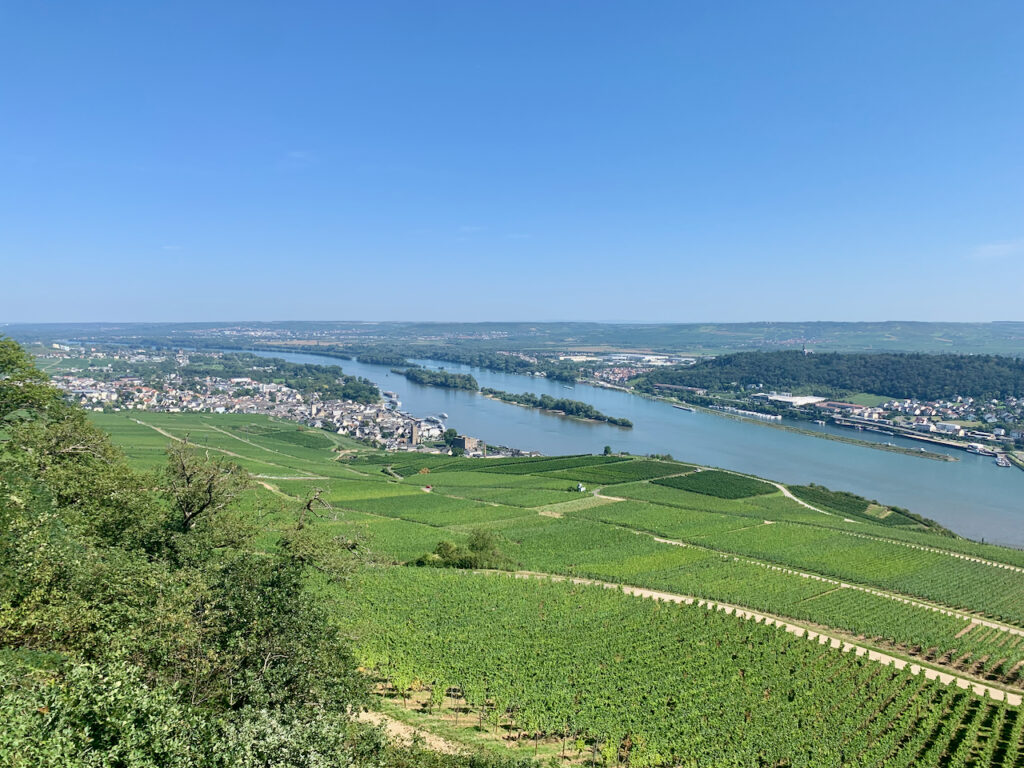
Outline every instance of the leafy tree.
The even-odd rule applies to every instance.
[[[512,564],[499,550],[497,537],[490,531],[480,528],[474,528],[469,534],[465,548],[446,540],[439,541],[432,553],[419,557],[412,565],[448,568],[476,569],[481,568],[508,568]]]
[[[191,530],[205,516],[215,515],[227,507],[243,491],[249,486],[248,474],[236,464],[217,458],[211,458],[208,453],[201,457],[186,440],[171,445],[168,450],[168,463],[166,473],[167,491],[180,515],[179,523],[182,531]]]
[[[9,421],[19,412],[26,416],[33,412],[44,413],[60,403],[59,393],[49,385],[47,375],[35,368],[32,358],[15,342],[11,339],[0,337],[0,422]]]

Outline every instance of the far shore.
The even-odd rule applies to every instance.
[[[892,445],[811,430],[784,424],[745,417],[741,415],[719,411],[676,399],[634,392],[634,394],[674,405],[680,404],[700,412],[752,424],[814,437],[857,445],[900,454],[939,461],[953,462],[960,461],[957,457],[925,450],[915,450],[909,447]]]

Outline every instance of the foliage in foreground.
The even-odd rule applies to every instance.
[[[279,531],[275,549],[256,551],[256,529],[236,503],[249,481],[234,465],[199,455],[186,443],[173,446],[166,469],[149,475],[135,472],[79,409],[65,405],[16,344],[0,339],[0,719],[0,756],[13,768],[44,766],[305,767],[411,765],[420,758],[386,744],[378,732],[354,725],[350,714],[366,701],[365,683],[321,593],[306,587],[311,572],[334,582],[346,578],[346,564],[331,554],[339,547],[305,523],[313,500]],[[463,758],[440,758],[451,766],[471,764]]]

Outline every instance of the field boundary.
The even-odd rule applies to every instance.
[[[886,666],[892,665],[899,670],[907,669],[912,675],[922,674],[927,679],[932,679],[947,685],[954,683],[959,687],[995,701],[1004,701],[1011,706],[1021,706],[1024,696],[976,680],[968,676],[947,672],[928,664],[888,654],[802,624],[794,620],[727,603],[684,595],[594,579],[531,571],[508,572],[483,570],[473,572],[480,575],[504,574],[523,579],[543,579],[559,582],[566,581],[577,584],[617,590],[631,596],[702,607],[782,629],[797,637],[812,640],[842,652],[851,652]]]

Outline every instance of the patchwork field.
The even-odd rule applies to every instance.
[[[266,517],[269,537],[276,517],[317,493],[324,504],[316,524],[342,540],[356,542],[366,566],[356,576],[359,588],[337,595],[366,669],[380,678],[382,693],[413,703],[441,728],[453,717],[475,722],[480,738],[494,730],[514,749],[544,750],[560,759],[651,765],[719,764],[723,738],[739,764],[842,765],[1017,765],[1020,758],[1022,723],[1015,705],[1024,687],[1024,552],[939,535],[910,517],[897,527],[866,515],[849,499],[818,488],[793,490],[803,503],[763,480],[691,465],[623,456],[591,456],[498,460],[379,453],[332,434],[257,417],[137,413],[94,416],[140,467],[157,468],[169,440],[184,440],[243,465],[255,478],[247,505]],[[399,567],[433,552],[443,541],[464,548],[483,530],[508,570],[596,580],[722,604],[815,633],[824,645],[760,622],[695,606],[667,607],[592,586],[556,584],[431,568]],[[917,676],[833,647],[845,644],[916,666]],[[784,720],[802,725],[782,733],[768,726]],[[825,742],[835,748],[826,755],[812,748]]]

